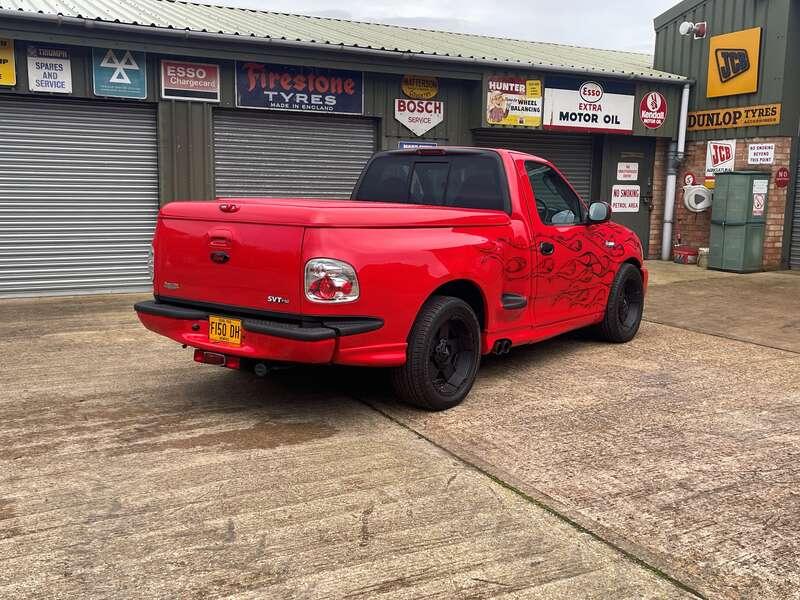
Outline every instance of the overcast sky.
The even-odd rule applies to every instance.
[[[222,4],[288,13],[303,14],[478,34],[628,51],[652,52],[654,43],[653,18],[678,2],[678,0],[525,0],[521,1],[473,0],[341,0],[334,2],[328,0],[205,0],[212,4]]]

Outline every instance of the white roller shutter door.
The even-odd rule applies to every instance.
[[[153,106],[94,102],[0,98],[0,274],[0,297],[15,296],[146,290],[151,285],[147,270],[147,257],[159,206],[156,113]]]

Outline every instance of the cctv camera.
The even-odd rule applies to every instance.
[[[695,26],[693,22],[684,21],[679,27],[679,31],[682,36],[686,36],[691,34],[694,32]]]

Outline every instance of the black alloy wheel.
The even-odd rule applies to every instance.
[[[617,273],[611,287],[604,319],[598,329],[602,338],[608,341],[616,343],[622,343],[630,341],[638,333],[644,310],[644,292],[642,275],[638,267],[629,263],[624,263]]]
[[[468,304],[458,298],[435,296],[423,306],[409,336],[406,364],[394,370],[392,376],[393,386],[400,399],[410,404],[429,410],[445,410],[459,404],[467,395],[473,386],[480,362],[480,325],[474,312]]]

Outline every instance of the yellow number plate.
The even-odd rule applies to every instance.
[[[213,316],[209,316],[209,340],[216,342],[222,342],[238,346],[241,346],[242,332],[241,320]]]

